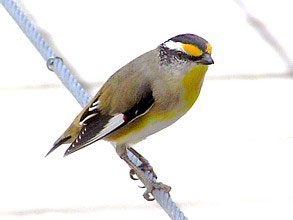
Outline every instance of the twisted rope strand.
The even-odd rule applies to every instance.
[[[12,0],[0,0],[1,3],[29,39],[39,52],[46,61],[51,58],[55,58],[56,54],[53,50],[48,44],[38,31],[36,27],[23,12],[17,4]],[[58,77],[64,85],[74,96],[81,106],[85,106],[90,100],[90,99],[86,91],[82,88],[80,84],[73,76],[70,72],[68,68],[61,61],[56,59],[56,61],[54,64],[54,71]]]
[[[48,44],[37,29],[16,3],[15,1],[11,0],[0,0],[0,2],[8,12],[22,30],[39,52],[46,61],[50,60],[52,69],[65,86],[72,94],[82,107],[85,107],[90,100],[89,96],[85,90],[81,85],[74,77],[64,63],[56,54],[53,50]],[[169,216],[173,220],[187,220],[183,213],[172,200],[169,194],[161,190],[154,190],[152,193],[156,200]],[[138,166],[142,163],[130,152],[127,153],[132,162]],[[148,171],[147,173],[148,177],[154,181],[157,181]],[[112,144],[114,147],[116,145]]]

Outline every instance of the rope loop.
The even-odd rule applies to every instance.
[[[55,56],[57,57],[51,57],[47,60],[46,65],[48,69],[49,70],[53,72],[54,72],[54,66],[56,66],[57,59],[58,60],[62,63],[63,63],[63,59],[61,57]]]

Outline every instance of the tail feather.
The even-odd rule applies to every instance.
[[[68,137],[63,137],[58,139],[53,145],[53,146],[50,150],[46,155],[45,157],[46,157],[61,145],[63,144],[71,138],[71,136],[66,136]]]
[[[75,140],[79,133],[81,129],[81,125],[80,124],[76,122],[76,119],[63,134],[57,139],[53,145],[53,146],[50,150],[46,155],[45,157],[46,157],[60,146],[60,145],[65,144],[71,143]]]
[[[103,136],[96,138],[99,135],[100,131],[104,129],[106,124],[108,124],[109,120],[113,117],[108,115],[104,116],[101,116],[101,114],[93,114],[90,118],[86,120],[86,122],[81,128],[79,133],[76,137],[71,143],[70,147],[65,152],[64,156],[67,156],[72,153],[83,148],[96,141],[100,140]]]

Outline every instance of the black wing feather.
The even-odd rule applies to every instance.
[[[92,143],[97,141],[110,134],[141,116],[147,113],[154,103],[154,98],[151,90],[143,97],[142,97],[140,101],[127,111],[123,113],[124,118],[124,122],[120,125],[110,131],[106,134],[96,139],[95,139],[99,134],[107,125],[110,119],[115,116],[109,115],[103,115],[99,112],[98,108],[94,109],[91,111],[87,110],[82,116],[80,120],[83,122],[83,126],[79,134],[79,135],[66,151],[64,156],[66,156],[74,152],[87,146]]]

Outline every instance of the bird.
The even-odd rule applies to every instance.
[[[117,71],[108,79],[97,93],[80,113],[76,117],[72,123],[64,133],[57,139],[47,156],[62,144],[70,144],[64,155],[67,156],[99,140],[104,140],[115,144],[117,154],[131,167],[130,176],[135,179],[134,174],[140,179],[148,180],[148,184],[145,185],[146,190],[143,195],[146,200],[153,200],[150,195],[154,189],[161,189],[168,192],[172,189],[167,185],[153,181],[149,181],[143,171],[149,171],[157,178],[156,174],[146,159],[131,147],[149,136],[171,125],[184,115],[192,106],[199,96],[208,66],[214,63],[212,56],[212,47],[210,43],[198,35],[188,33],[175,36],[160,44],[155,48],[143,54],[127,64]],[[127,150],[131,151],[143,164],[137,167],[127,156]]]

